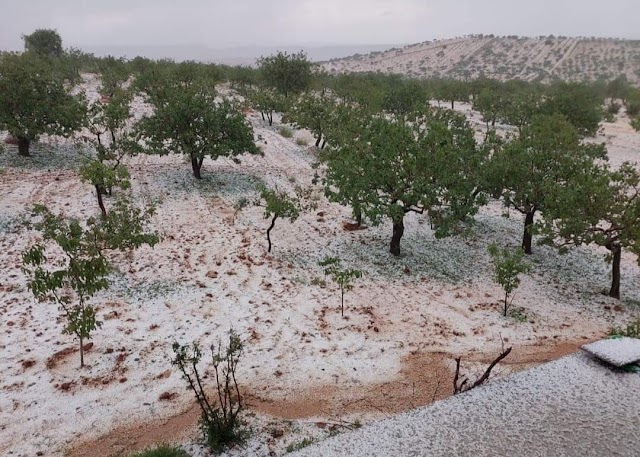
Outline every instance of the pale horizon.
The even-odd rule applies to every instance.
[[[313,48],[339,46],[356,47],[402,45],[475,34],[514,35],[532,37],[544,35],[640,39],[636,18],[640,16],[640,2],[633,0],[610,0],[603,9],[602,2],[569,0],[526,2],[514,0],[490,0],[483,2],[468,0],[449,1],[393,0],[326,0],[321,3],[308,0],[279,0],[271,2],[240,0],[232,4],[199,0],[189,0],[178,4],[164,0],[151,0],[96,2],[69,0],[62,3],[41,0],[19,2],[4,1],[2,7],[6,20],[0,32],[0,49],[18,51],[23,48],[22,36],[40,28],[56,29],[62,37],[64,46],[82,49],[136,47],[200,47],[212,50],[226,50],[250,47],[263,48]]]

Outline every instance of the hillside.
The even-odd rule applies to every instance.
[[[499,37],[477,35],[460,38],[430,41],[363,55],[356,55],[323,63],[324,68],[331,73],[380,71],[384,73],[399,73],[414,77],[438,77],[471,78],[483,76],[501,79],[547,80],[556,78],[566,80],[591,80],[603,77],[609,79],[624,73],[633,83],[640,83],[640,40],[592,38],[542,37],[537,38]]]
[[[211,62],[229,65],[243,65],[254,66],[258,58],[276,53],[278,50],[293,53],[304,50],[311,61],[321,61],[333,58],[339,58],[349,56],[358,53],[366,53],[382,51],[394,45],[388,44],[368,45],[316,46],[243,46],[224,48],[215,48],[201,45],[147,46],[138,46],[134,45],[120,46],[115,45],[87,46],[76,43],[76,47],[102,57],[110,55],[115,56],[122,56],[131,59],[137,56],[142,56],[153,59],[162,59],[167,58],[179,61],[193,60],[203,62]]]

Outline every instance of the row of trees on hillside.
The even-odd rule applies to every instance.
[[[81,171],[83,178],[94,186],[103,219],[109,217],[102,196],[128,187],[128,173],[122,162],[124,155],[144,152],[156,154],[181,153],[189,158],[194,176],[200,178],[204,159],[260,153],[239,103],[217,97],[216,86],[227,74],[236,90],[246,97],[245,103],[259,110],[271,125],[274,111],[282,111],[284,120],[312,132],[320,149],[319,178],[329,199],[351,207],[358,224],[365,218],[375,225],[389,219],[392,228],[389,252],[399,256],[405,216],[410,213],[427,214],[438,237],[456,233],[491,198],[501,199],[506,209],[523,213],[522,247],[528,255],[533,252],[533,235],[542,234],[539,240],[565,247],[569,244],[595,243],[609,249],[615,267],[610,295],[619,296],[620,253],[624,247],[635,252],[637,237],[633,228],[636,201],[632,197],[637,186],[631,165],[613,171],[607,166],[605,148],[585,142],[585,137],[596,133],[606,113],[605,100],[617,97],[630,108],[634,90],[621,79],[605,84],[556,83],[546,86],[516,81],[503,83],[485,79],[469,82],[440,80],[418,81],[374,74],[333,76],[315,72],[304,54],[279,54],[258,60],[259,69],[238,68],[231,73],[217,66],[187,62],[105,59],[99,61],[102,99],[89,105],[83,97],[70,95],[74,82],[67,71],[54,72],[66,65],[56,64],[57,54],[28,51],[19,55],[5,54],[0,62],[0,83],[17,86],[20,76],[33,79],[31,92],[2,92],[2,127],[20,139],[31,141],[42,133],[69,135],[84,127],[81,137],[97,153],[89,157]],[[454,107],[457,101],[471,102],[484,118],[487,128],[484,141],[477,141],[473,129],[464,116],[449,109],[430,106],[434,98]],[[136,122],[129,108],[134,95],[143,96],[153,107],[153,113]],[[37,111],[38,97],[54,96],[48,106],[58,106],[59,122]],[[498,122],[511,128],[497,130]]]
[[[355,103],[362,108],[374,112],[407,113],[433,100],[450,103],[453,108],[456,102],[471,102],[489,124],[505,123],[519,127],[534,114],[563,113],[583,134],[594,134],[602,117],[602,102],[607,97],[624,102],[631,113],[637,110],[640,91],[632,87],[622,78],[606,83],[583,84],[558,82],[550,85],[517,81],[505,83],[484,79],[467,82],[441,79],[408,80],[399,76],[374,74],[336,76],[313,70],[312,65],[302,53],[296,54],[279,53],[259,60],[257,69],[242,67],[235,68],[191,62],[176,64],[168,60],[154,61],[138,58],[128,61],[111,57],[90,59],[91,64],[78,64],[77,50],[61,51],[61,40],[54,31],[38,31],[24,38],[26,51],[23,55],[3,54],[1,70],[3,77],[1,82],[0,125],[19,140],[21,154],[28,154],[29,144],[43,134],[68,135],[82,127],[83,114],[81,97],[71,97],[69,93],[78,79],[80,67],[101,74],[103,81],[102,92],[110,98],[122,82],[133,76],[148,96],[155,90],[170,90],[164,81],[169,74],[173,80],[188,80],[211,90],[217,83],[228,80],[272,124],[274,112],[298,111],[293,99],[299,94],[308,90],[335,98],[345,103]],[[314,118],[308,124],[316,123]]]
[[[516,132],[503,138],[490,130],[483,143],[477,143],[472,129],[464,117],[452,111],[428,108],[403,116],[373,115],[351,107],[340,107],[335,124],[328,129],[328,148],[320,155],[324,170],[322,181],[329,199],[352,207],[357,220],[362,214],[376,225],[386,219],[392,222],[390,253],[400,255],[400,241],[404,232],[404,216],[411,212],[428,214],[436,236],[446,236],[457,231],[461,223],[469,222],[480,206],[492,198],[500,198],[506,210],[512,209],[524,215],[522,247],[526,254],[533,254],[533,235],[540,234],[540,242],[554,245],[564,250],[567,246],[594,243],[609,250],[613,264],[612,282],[609,296],[620,298],[620,261],[623,248],[638,254],[640,205],[638,198],[640,188],[637,168],[628,162],[618,169],[611,169],[606,160],[606,151],[602,145],[585,142],[577,129],[561,114],[535,115]]]
[[[329,199],[352,206],[356,220],[364,214],[374,225],[387,218],[392,224],[390,252],[398,256],[404,228],[403,216],[412,212],[428,214],[437,237],[454,233],[461,222],[466,222],[489,197],[500,198],[506,208],[522,213],[524,219],[522,247],[527,255],[533,252],[533,235],[540,234],[540,241],[564,249],[569,245],[594,243],[609,249],[614,268],[609,296],[620,298],[620,261],[622,248],[638,253],[635,225],[638,212],[636,169],[629,163],[614,171],[608,166],[603,145],[586,142],[584,138],[596,133],[606,113],[603,109],[604,95],[611,94],[619,80],[602,87],[571,83],[559,83],[546,87],[519,82],[503,83],[481,80],[469,84],[469,98],[488,124],[484,142],[478,145],[466,120],[428,107],[429,96],[413,82],[399,84],[383,96],[378,111],[372,109],[373,103],[357,101],[356,97],[326,97],[327,91],[316,92],[311,104],[307,95],[294,102],[286,120],[313,118],[313,113],[327,111],[333,114],[303,124],[318,136],[323,120],[329,127],[323,127],[329,146],[320,156],[326,170],[322,177]],[[508,134],[497,135],[496,122],[514,127]],[[629,113],[631,105],[623,99]]]
[[[128,171],[122,162],[124,157],[138,146],[138,138],[130,127],[132,92],[125,87],[130,75],[122,61],[115,59],[104,59],[101,92],[109,103],[97,102],[89,104],[81,94],[72,95],[73,88],[79,80],[62,49],[62,41],[55,31],[39,30],[24,38],[26,51],[22,54],[7,54],[0,56],[0,127],[17,138],[19,155],[29,156],[29,144],[43,134],[77,137],[79,143],[90,147],[79,170],[82,179],[91,183],[95,189],[101,217],[77,218],[55,213],[39,203],[33,209],[30,227],[42,233],[40,239],[23,253],[23,268],[29,279],[28,287],[37,299],[58,305],[65,323],[63,333],[75,336],[79,343],[80,365],[84,366],[85,343],[102,324],[97,315],[92,298],[110,287],[115,251],[130,252],[143,245],[155,246],[160,237],[146,228],[155,210],[153,204],[139,205],[127,191],[130,187]],[[108,206],[103,200],[104,195],[114,196],[114,201]]]

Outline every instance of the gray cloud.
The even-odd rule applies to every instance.
[[[67,0],[61,1],[39,0],[2,0],[0,7],[4,18],[0,34],[0,48],[17,50],[23,48],[20,36],[39,28],[56,28],[62,36],[65,46],[87,47],[98,46],[200,45],[212,48],[225,48],[237,46],[286,46],[375,44],[384,43],[410,43],[475,33],[536,36],[546,34],[640,38],[636,20],[640,15],[640,2],[636,0],[610,0],[606,2],[590,0],[288,0],[182,0]]]

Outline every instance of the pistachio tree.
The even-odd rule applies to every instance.
[[[280,94],[274,90],[263,86],[259,86],[254,88],[244,88],[243,93],[248,104],[260,112],[263,121],[268,121],[269,126],[273,125],[274,116],[274,112],[281,112],[285,110],[286,104],[285,98]]]
[[[32,52],[48,57],[60,57],[63,53],[62,38],[56,30],[50,29],[38,29],[28,35],[23,35],[22,38],[24,42],[25,51]]]
[[[84,120],[86,108],[83,97],[70,95],[70,87],[65,83],[66,75],[62,68],[51,59],[36,53],[27,52],[22,54],[7,53],[0,55],[0,130],[7,131],[18,140],[18,153],[23,156],[30,156],[30,144],[44,134],[68,137],[81,128]]]
[[[557,194],[559,190],[570,186],[570,182],[576,179],[582,174],[587,173],[595,159],[605,157],[605,150],[601,145],[587,144],[582,141],[578,132],[563,115],[543,116],[534,116],[529,124],[523,126],[519,136],[507,143],[493,155],[490,168],[492,172],[491,179],[497,194],[501,194],[505,206],[524,215],[522,246],[526,254],[532,254],[532,241],[535,230],[535,219],[537,214],[544,214],[548,205],[557,203],[550,197]]]
[[[309,200],[310,190],[297,187],[295,190],[295,195],[291,195],[279,189],[271,189],[264,186],[259,186],[259,196],[254,203],[258,206],[264,209],[264,218],[271,221],[269,226],[266,231],[266,235],[268,244],[268,253],[272,248],[271,233],[278,219],[287,219],[292,223],[296,221],[302,212],[315,208],[315,204]]]
[[[131,66],[122,58],[116,58],[112,56],[108,56],[97,60],[97,67],[101,81],[101,85],[99,90],[100,94],[108,100],[118,94],[124,87],[124,86],[128,81],[132,73]]]
[[[343,268],[341,265],[341,260],[336,257],[326,257],[318,263],[320,266],[325,267],[324,272],[325,275],[330,277],[333,281],[339,287],[341,295],[341,316],[344,317],[344,299],[345,291],[353,290],[353,282],[357,279],[362,277],[362,271],[355,269]]]
[[[324,148],[326,141],[325,133],[331,120],[332,113],[335,109],[335,104],[330,97],[308,93],[303,95],[289,107],[283,121],[291,123],[298,128],[308,129],[314,136],[316,140],[315,146]]]
[[[452,79],[437,79],[429,82],[431,92],[436,100],[449,102],[452,110],[455,109],[455,102],[468,102],[470,97],[472,88],[468,82]]]
[[[103,195],[111,195],[114,188],[126,189],[130,188],[130,176],[127,168],[123,163],[123,159],[128,155],[133,155],[140,150],[137,140],[137,135],[133,127],[132,116],[130,105],[133,95],[132,91],[118,86],[108,86],[109,100],[97,100],[89,106],[87,118],[87,129],[79,137],[79,141],[90,148],[90,154],[85,156],[84,162],[80,168],[80,174],[82,179],[94,186],[97,201],[103,218],[107,218],[107,210],[103,199]]]
[[[608,295],[613,298],[620,298],[622,252],[626,250],[640,256],[640,173],[634,165],[628,162],[622,164],[618,169],[612,170],[606,165],[594,164],[587,173],[582,174],[563,189],[558,188],[553,197],[553,204],[548,205],[546,221],[541,229],[545,242],[564,248],[574,246],[593,244],[606,248],[608,254],[606,258],[612,265],[611,284]]]
[[[387,112],[397,114],[403,114],[422,109],[428,104],[428,95],[425,89],[421,83],[413,80],[399,82],[386,89],[382,104],[382,109]]]
[[[565,116],[569,123],[575,128],[579,135],[584,136],[591,136],[596,134],[604,117],[604,112],[603,108],[604,98],[594,87],[586,83],[568,82],[555,82],[545,92],[543,101],[540,106],[542,114],[552,115],[559,114]]]
[[[273,55],[259,58],[257,64],[263,84],[273,89],[286,98],[291,95],[300,93],[307,89],[312,81],[312,65],[304,52],[294,53],[290,54],[285,52],[280,51]]]
[[[64,333],[76,336],[79,342],[80,366],[84,366],[84,342],[92,338],[93,331],[101,326],[91,299],[98,293],[108,288],[110,283],[108,278],[113,268],[106,254],[110,250],[128,250],[147,244],[153,246],[158,240],[157,235],[146,232],[144,227],[149,213],[133,208],[126,202],[121,202],[114,210],[106,223],[93,218],[83,221],[54,214],[44,206],[39,205],[34,208],[34,217],[38,219],[32,226],[42,234],[42,240],[31,246],[23,255],[24,270],[29,278],[28,287],[36,299],[53,303],[59,307],[65,320]],[[55,251],[60,251],[65,255],[56,257]]]
[[[145,153],[163,155],[174,153],[186,155],[190,160],[193,174],[196,179],[202,179],[201,171],[205,157],[215,160],[221,157],[235,157],[243,153],[256,154],[260,152],[254,141],[253,131],[241,111],[228,100],[218,100],[211,88],[196,81],[189,84],[168,80],[158,82],[152,95],[147,96],[154,109],[154,113],[138,122],[139,131],[145,144]]]
[[[520,284],[520,274],[529,272],[531,267],[527,262],[523,260],[524,254],[522,248],[512,249],[506,247],[501,249],[494,243],[489,246],[488,251],[492,259],[494,280],[502,287],[505,293],[503,304],[503,315],[506,317],[510,306],[513,300],[513,294]]]
[[[450,110],[428,109],[398,116],[372,115],[357,109],[345,109],[344,113],[336,117],[336,123],[331,129],[328,148],[322,155],[321,160],[324,167],[323,181],[326,194],[330,200],[353,207],[369,218],[376,225],[389,218],[393,228],[389,251],[394,255],[400,255],[400,242],[404,232],[404,218],[408,213],[429,214],[437,237],[449,235],[457,224],[473,215],[482,201],[482,195],[478,192],[479,172],[486,158],[486,150],[475,142],[473,131],[463,116]]]

